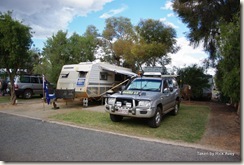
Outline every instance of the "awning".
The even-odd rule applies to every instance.
[[[125,75],[132,77],[132,76],[136,76],[138,75],[134,73],[129,71],[124,70],[117,68],[110,68],[105,66],[101,66],[102,69],[113,72]]]

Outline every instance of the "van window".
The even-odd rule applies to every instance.
[[[39,83],[38,77],[31,77],[31,83]]]
[[[80,71],[79,74],[79,78],[86,78],[87,72]]]
[[[41,77],[39,78],[41,85],[43,82],[43,78]]]
[[[108,74],[105,72],[100,72],[100,80],[107,80],[108,78]]]
[[[168,79],[168,86],[173,89],[174,85],[172,79]]]
[[[177,89],[178,88],[178,84],[176,80],[175,79],[172,80],[173,82],[174,89],[175,87]]]
[[[30,77],[23,77],[21,76],[19,80],[20,80],[21,83],[30,83]]]
[[[168,83],[168,81],[166,80],[164,80],[163,85],[163,90],[167,88],[169,88]]]

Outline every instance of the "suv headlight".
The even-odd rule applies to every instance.
[[[108,98],[107,103],[111,105],[113,105],[115,102],[116,98]]]
[[[138,106],[141,107],[150,107],[151,105],[151,101],[139,101]]]

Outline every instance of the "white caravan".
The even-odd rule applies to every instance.
[[[78,64],[64,65],[62,68],[57,84],[56,94],[56,98],[71,99],[78,98],[83,99],[83,103],[86,107],[88,104],[88,98],[101,98],[101,96],[105,95],[107,91],[113,89],[127,81],[132,77],[137,76],[137,74],[133,73],[130,69],[118,66],[103,62],[82,62]]]

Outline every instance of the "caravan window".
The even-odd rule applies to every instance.
[[[61,73],[60,76],[61,74],[61,78],[68,78],[69,74],[70,73]]]
[[[87,72],[81,71],[79,73],[79,78],[86,78],[86,76]]]
[[[108,80],[108,73],[104,72],[100,72],[100,80]]]

